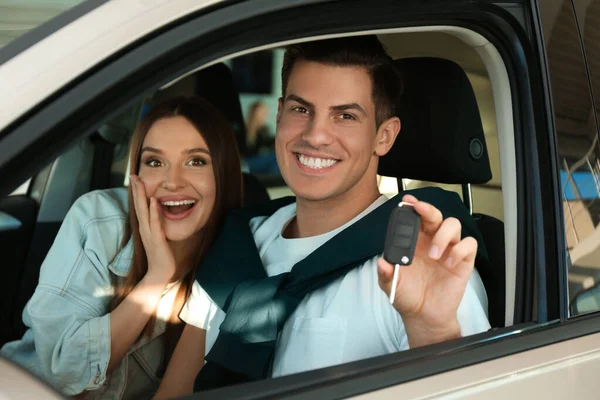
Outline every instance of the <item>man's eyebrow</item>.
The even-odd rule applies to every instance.
[[[204,153],[210,156],[210,153],[208,149],[197,147],[199,148],[194,148],[183,150],[182,153],[183,154]],[[141,153],[143,153],[147,151],[150,152],[158,154],[163,154],[163,151],[159,149],[151,147],[143,147],[141,151]]]
[[[343,104],[330,107],[331,110],[336,111],[340,111],[355,110],[361,113],[366,116],[368,115],[364,108],[357,103],[350,103],[346,104]],[[302,98],[293,94],[291,94],[286,97],[285,101],[291,100],[301,104],[309,108],[314,108],[314,104],[313,104]]]
[[[355,110],[361,113],[365,116],[367,116],[367,112],[357,103],[348,103],[350,104],[346,104],[338,105],[330,107],[331,110],[336,111],[340,111]]]
[[[286,97],[285,102],[290,101],[294,101],[303,105],[310,108],[314,108],[314,104],[313,104],[302,98],[296,95],[292,94],[291,94]]]

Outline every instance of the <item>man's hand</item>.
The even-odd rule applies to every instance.
[[[470,236],[461,240],[461,223],[453,217],[444,220],[440,211],[429,203],[418,201],[414,196],[406,195],[401,201],[413,204],[415,210],[421,217],[421,228],[412,264],[408,266],[400,266],[395,297],[393,305],[402,317],[411,348],[460,337],[460,327],[457,320],[457,310],[463,297],[467,283],[472,272],[477,251],[477,241]],[[391,289],[394,270],[394,266],[380,257],[378,264],[379,285],[388,296]]]

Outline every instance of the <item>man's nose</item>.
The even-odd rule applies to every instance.
[[[330,124],[327,118],[314,118],[311,123],[307,128],[302,135],[302,139],[309,144],[316,148],[322,146],[326,146],[332,144],[333,140],[333,134],[331,130]]]

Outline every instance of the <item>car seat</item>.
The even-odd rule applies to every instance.
[[[448,60],[432,57],[402,58],[394,62],[403,78],[403,91],[397,104],[397,112],[401,121],[401,130],[393,147],[387,155],[381,158],[378,171],[380,175],[397,178],[401,189],[401,178],[441,183],[462,185],[465,204],[470,209],[469,184],[484,184],[492,179],[492,175],[480,113],[472,86],[466,74],[458,64]],[[492,327],[504,327],[505,305],[505,268],[504,225],[502,221],[488,215],[472,214],[483,236],[491,267],[477,266],[488,296],[488,314]]]

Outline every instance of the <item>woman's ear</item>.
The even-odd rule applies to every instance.
[[[385,121],[379,126],[376,139],[377,141],[375,148],[375,154],[381,157],[388,153],[394,144],[397,137],[400,131],[401,127],[401,123],[399,117],[392,117]]]

